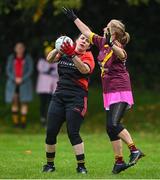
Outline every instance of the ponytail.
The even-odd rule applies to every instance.
[[[130,36],[128,32],[125,32],[123,38],[122,36],[121,41],[122,45],[124,45],[128,44],[128,43],[130,40]]]

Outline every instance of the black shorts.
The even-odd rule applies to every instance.
[[[72,145],[75,145],[81,143],[82,141],[79,134],[80,128],[82,123],[84,119],[84,116],[86,112],[87,108],[87,97],[78,96],[73,94],[59,92],[54,94],[50,103],[47,115],[47,134],[46,143],[51,145],[52,144],[56,144],[56,138],[64,121],[66,121],[67,132],[70,139]]]
[[[87,99],[86,95],[85,97],[75,94],[64,93],[58,92],[53,94],[50,105],[48,112],[53,114],[61,113],[65,115],[67,111],[72,111],[77,112],[80,116],[84,117],[86,113],[87,109]]]

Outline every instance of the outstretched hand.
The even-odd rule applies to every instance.
[[[76,44],[72,45],[67,41],[68,42],[64,42],[61,46],[61,51],[65,54],[71,57],[71,59],[74,55],[75,57],[75,45]]]
[[[62,7],[62,11],[67,17],[73,21],[74,21],[78,18],[77,17],[73,10],[68,8]]]
[[[109,28],[107,28],[108,32],[105,36],[106,38],[106,43],[111,47],[114,45],[111,33]]]

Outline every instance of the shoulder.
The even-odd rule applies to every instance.
[[[103,39],[103,37],[93,32],[91,32],[89,38],[90,43],[93,44],[94,44],[93,39]]]
[[[93,56],[92,52],[90,51],[86,51],[84,55]]]
[[[89,59],[94,60],[94,59],[93,55],[91,51],[86,51],[85,54],[84,54],[80,57],[83,59]]]
[[[14,58],[14,54],[10,54],[7,59],[9,60],[13,60]]]
[[[91,33],[89,39],[90,43],[95,45],[100,49],[103,47],[106,41],[106,39],[104,37],[94,33]]]

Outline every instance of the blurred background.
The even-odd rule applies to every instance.
[[[62,6],[73,8],[76,13],[92,30],[94,32],[100,35],[103,35],[103,29],[109,21],[113,18],[122,20],[126,24],[126,29],[129,33],[131,37],[131,41],[126,48],[128,55],[127,67],[128,67],[130,73],[135,100],[135,106],[125,117],[125,122],[130,129],[134,130],[138,129],[142,131],[150,130],[152,129],[158,131],[159,120],[160,116],[160,97],[159,93],[160,89],[160,73],[159,69],[160,65],[160,55],[159,44],[160,38],[159,34],[160,30],[160,0],[102,0],[100,1],[84,0],[15,0],[1,0],[0,3],[0,84],[0,128],[1,132],[10,132],[14,131],[12,126],[11,115],[11,108],[10,104],[6,104],[4,99],[6,84],[6,70],[7,58],[13,51],[15,44],[20,41],[24,43],[28,53],[32,56],[34,68],[32,78],[34,93],[33,98],[29,106],[27,121],[27,131],[41,132],[40,115],[39,111],[40,105],[39,95],[36,92],[36,87],[38,76],[37,66],[39,58],[44,57],[44,49],[48,46],[53,46],[55,41],[60,35],[65,34],[73,38],[79,34],[79,32],[73,23],[67,19],[61,11]],[[99,131],[104,130],[105,118],[105,113],[103,109],[101,85],[99,67],[97,66],[91,78],[90,87],[88,113],[83,128],[88,131]],[[96,60],[98,52],[96,48],[92,47],[92,51]]]

